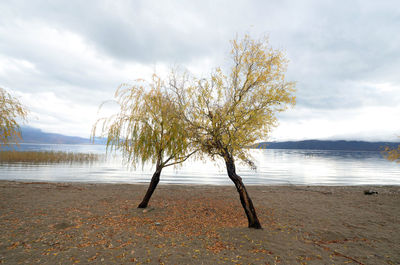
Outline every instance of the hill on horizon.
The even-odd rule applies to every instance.
[[[400,143],[392,142],[369,142],[365,141],[331,140],[304,140],[300,141],[295,141],[273,142],[262,142],[255,145],[254,148],[261,149],[292,149],[315,150],[329,150],[368,151],[383,151],[386,146],[393,148],[397,147]]]
[[[397,147],[400,143],[390,142],[376,142],[358,141],[336,140],[303,140],[301,141],[266,142],[261,142],[253,146],[253,148],[262,149],[281,149],[326,150],[338,150],[361,151],[382,151],[385,146],[393,147]],[[22,139],[21,143],[53,144],[90,144],[92,143],[90,139],[76,136],[68,136],[60,134],[44,132],[40,129],[28,126],[22,126],[21,129]],[[105,144],[107,140],[98,138],[100,139],[96,139],[95,144]]]
[[[44,132],[40,129],[28,126],[21,126],[21,134],[22,138],[21,143],[25,143],[58,144],[89,144],[91,143],[90,139],[81,137],[73,136],[68,136],[60,134],[54,133],[50,133]]]

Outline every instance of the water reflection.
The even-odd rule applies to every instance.
[[[254,171],[241,164],[237,165],[237,170],[246,184],[262,184],[332,185],[400,185],[400,165],[389,162],[382,158],[379,152],[322,151],[314,150],[250,150],[258,168]],[[118,154],[110,155],[107,160],[90,164],[27,165],[22,163],[16,164],[0,164],[0,179],[7,180],[24,180],[70,182],[78,181],[83,182],[134,183],[149,182],[154,169],[149,163],[143,166],[127,168]],[[231,185],[222,161],[197,161],[190,159],[179,167],[164,168],[160,183]],[[21,145],[21,150],[44,150],[102,154],[105,154],[105,147],[98,145]]]

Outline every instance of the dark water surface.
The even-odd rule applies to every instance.
[[[252,170],[243,165],[237,165],[237,171],[246,184],[277,185],[283,184],[308,185],[400,185],[400,164],[386,161],[379,152],[349,151],[288,150],[270,149],[250,150],[258,169]],[[105,161],[88,164],[51,164],[33,165],[21,163],[0,163],[0,180],[46,181],[65,182],[127,183],[138,183],[149,182],[154,169],[149,165],[129,169],[123,164],[120,155],[112,155]],[[161,176],[161,183],[231,185],[222,161],[203,161],[188,160],[180,167],[172,167],[164,169]],[[105,154],[105,146],[99,145],[52,145],[22,144],[19,150],[54,151],[61,151],[87,153]]]

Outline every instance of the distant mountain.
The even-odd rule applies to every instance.
[[[397,147],[400,143],[388,142],[377,142],[355,141],[347,141],[343,140],[333,141],[311,140],[306,140],[302,141],[269,142],[262,142],[254,145],[254,148],[269,149],[298,149],[321,150],[340,150],[363,151],[382,151],[385,146],[393,147]],[[57,144],[90,144],[91,140],[87,138],[68,136],[60,134],[43,132],[42,130],[27,126],[21,127],[22,137],[22,143],[34,143]],[[106,139],[99,138],[94,142],[97,144],[106,144]]]
[[[397,147],[400,143],[388,142],[377,142],[355,141],[347,141],[343,140],[333,141],[311,140],[305,140],[303,141],[297,141],[275,142],[262,142],[255,145],[254,148],[265,149],[297,149],[320,150],[338,150],[361,151],[382,151],[385,146],[393,147]]]
[[[26,126],[22,126],[21,129],[22,140],[21,143],[34,143],[57,144],[87,144],[91,143],[90,139],[79,137],[71,136],[67,136],[60,134],[43,132],[42,130],[35,128]]]

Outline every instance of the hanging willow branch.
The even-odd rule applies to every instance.
[[[4,146],[9,145],[9,143],[13,142],[17,143],[21,138],[21,133],[20,129],[19,122],[23,122],[27,120],[28,110],[22,104],[19,100],[15,98],[3,88],[0,88],[0,149]]]

